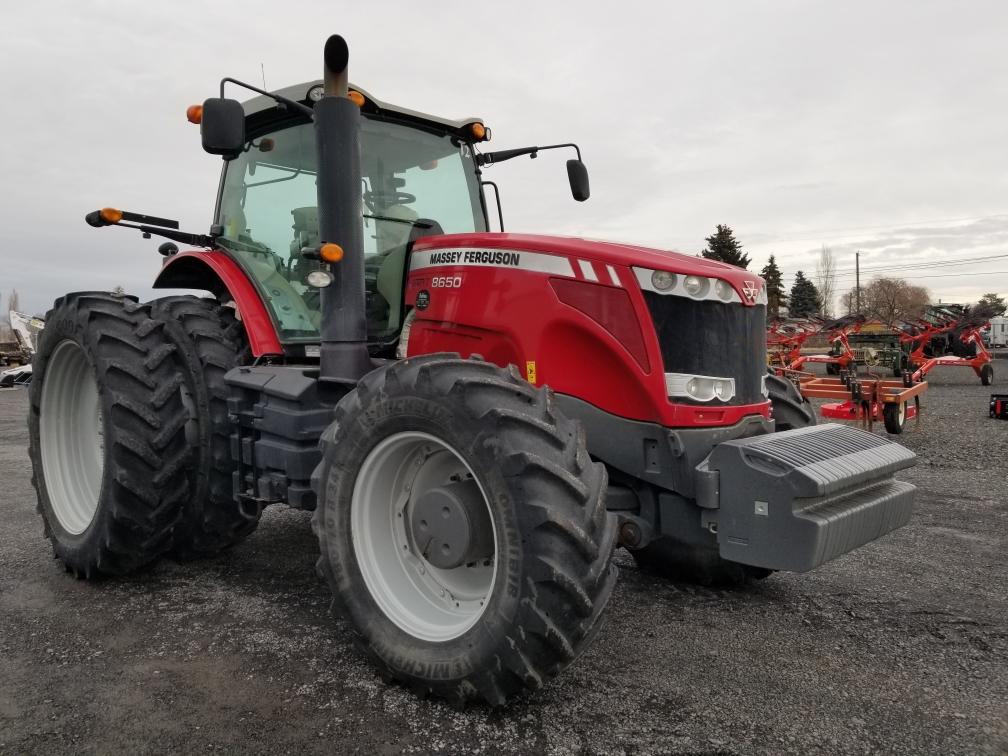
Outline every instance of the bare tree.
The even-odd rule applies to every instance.
[[[930,294],[926,288],[911,285],[904,279],[878,277],[872,280],[862,291],[862,303],[864,311],[889,325],[893,325],[899,321],[910,321],[921,317],[930,303]]]
[[[821,299],[821,313],[827,317],[832,317],[834,304],[836,269],[835,259],[829,246],[823,245],[817,262],[815,283]]]
[[[7,311],[19,311],[19,296],[16,290],[17,289],[13,289],[8,297],[8,304]]]
[[[857,288],[852,288],[840,297],[841,309],[844,315],[850,315],[857,314],[857,304],[858,306],[857,292]]]

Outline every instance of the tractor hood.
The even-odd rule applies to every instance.
[[[470,233],[441,235],[422,238],[415,243],[414,251],[464,248],[514,250],[550,254],[568,258],[576,271],[581,260],[607,265],[654,270],[664,270],[681,274],[718,278],[727,281],[741,294],[747,292],[742,301],[753,302],[764,287],[764,282],[757,274],[738,267],[692,255],[623,243],[571,237],[505,233]]]

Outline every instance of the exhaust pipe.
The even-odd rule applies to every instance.
[[[314,105],[314,122],[317,157],[317,198],[320,242],[338,244],[343,250],[343,259],[330,265],[334,282],[321,290],[320,355],[320,380],[353,384],[374,367],[367,348],[360,157],[360,108],[347,97],[348,46],[340,35],[332,35],[324,46],[324,96]]]

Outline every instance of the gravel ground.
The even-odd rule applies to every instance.
[[[548,688],[502,710],[473,709],[462,712],[382,684],[350,645],[344,625],[329,615],[327,590],[313,572],[316,546],[306,513],[269,509],[256,535],[224,557],[188,565],[165,561],[137,576],[86,584],[65,574],[42,538],[25,449],[26,392],[16,389],[0,393],[0,656],[0,753],[217,751],[391,753],[1008,754],[1008,482],[1008,423],[987,418],[987,390],[967,371],[947,369],[935,372],[919,428],[910,427],[901,440],[920,455],[920,464],[904,476],[919,486],[918,510],[910,526],[806,575],[778,574],[745,590],[717,591],[660,581],[638,572],[625,553],[608,623],[585,656]]]

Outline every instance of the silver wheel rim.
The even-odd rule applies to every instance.
[[[898,420],[898,424],[901,428],[903,426],[905,421],[907,410],[907,404],[908,403],[904,402],[899,403]]]
[[[71,535],[79,535],[89,527],[96,513],[100,496],[104,465],[103,423],[96,379],[82,347],[70,340],[63,340],[56,348],[49,359],[42,388],[40,407],[40,443],[44,483],[53,512],[61,527]]]
[[[428,433],[402,432],[384,439],[368,454],[357,475],[351,499],[351,536],[357,563],[369,592],[384,614],[401,629],[417,639],[443,643],[460,636],[473,627],[483,614],[494,590],[498,542],[495,527],[493,559],[451,569],[438,569],[425,560],[413,542],[408,523],[411,503],[431,487],[445,484],[457,476],[476,477],[456,450]],[[477,483],[485,505],[487,501],[485,490],[477,478]]]

